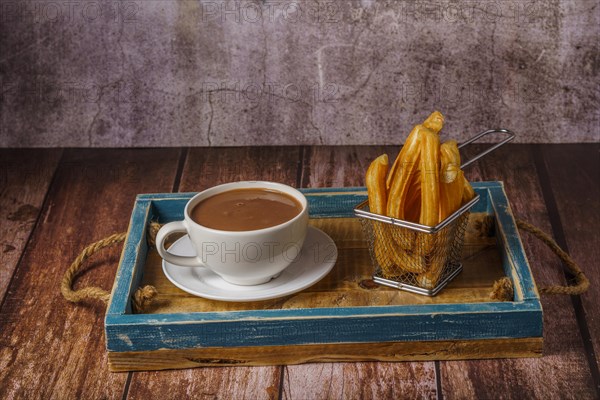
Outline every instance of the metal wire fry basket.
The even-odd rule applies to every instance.
[[[462,270],[461,258],[465,232],[471,207],[479,200],[477,196],[435,227],[430,227],[368,212],[368,200],[355,207],[355,215],[359,217],[368,246],[372,261],[376,271],[373,278],[376,283],[419,294],[434,296]]]
[[[434,227],[397,219],[369,212],[368,199],[355,207],[355,214],[360,220],[375,270],[373,278],[376,283],[418,294],[434,296],[462,271],[461,259],[465,233],[471,208],[480,200],[478,195]],[[501,133],[509,135],[504,140],[487,149],[461,165],[463,168],[513,139],[515,134],[505,129],[496,129],[482,132],[459,146],[461,148],[491,133]]]

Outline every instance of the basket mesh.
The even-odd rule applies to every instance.
[[[460,267],[460,263],[465,231],[468,223],[469,211],[466,211],[445,227],[435,233],[424,233],[408,228],[385,222],[360,217],[361,224],[367,240],[372,261],[378,275],[389,280],[430,290],[435,288],[442,281]]]

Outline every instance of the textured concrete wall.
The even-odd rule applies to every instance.
[[[578,142],[599,140],[600,7],[597,0],[533,1],[433,1],[327,0],[219,1],[187,0],[103,1],[1,1],[0,76],[2,86],[0,146],[169,146],[295,144],[369,144],[400,143],[411,127],[436,108],[447,116],[446,136],[461,140],[483,129],[502,126],[517,131],[519,142]]]

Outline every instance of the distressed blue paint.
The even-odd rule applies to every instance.
[[[309,207],[309,213],[312,218],[335,217],[354,217],[354,207],[367,198],[364,188],[360,194],[349,193],[326,195],[316,195],[314,190],[306,194]],[[195,193],[176,196],[171,196],[164,198],[166,201],[154,201],[154,207],[159,218],[159,222],[164,223],[183,219],[183,211],[186,203]]]
[[[489,302],[487,303],[418,304],[413,305],[391,306],[311,308],[307,309],[277,309],[196,313],[160,314],[138,314],[111,316],[106,320],[114,325],[123,324],[127,325],[144,324],[158,324],[176,322],[218,322],[256,319],[301,318],[307,317],[314,318],[344,317],[349,315],[356,316],[385,316],[400,317],[406,315],[429,315],[438,313],[451,314],[470,313],[475,314],[488,313],[492,314],[525,311],[540,311],[539,303],[531,302]]]
[[[159,200],[161,201],[154,200],[152,205],[153,211],[153,220],[154,220],[160,223],[166,223],[174,221],[183,220],[184,216],[184,207],[192,196],[192,195],[189,196],[181,197],[165,200]]]
[[[497,223],[496,233],[498,237],[504,239],[504,245],[500,247],[503,259],[503,264],[507,277],[516,274],[520,283],[520,287],[522,291],[522,297],[518,300],[538,299],[539,297],[535,289],[535,285],[521,241],[516,223],[506,196],[503,186],[489,189],[490,197]],[[513,266],[508,260],[512,260]]]
[[[475,191],[480,197],[479,201],[471,208],[471,213],[484,213],[493,214],[489,200],[488,188],[483,188],[477,187],[474,183],[473,187]]]
[[[146,235],[146,224],[149,219],[151,200],[147,199],[137,199],[132,213],[127,237],[125,241],[119,266],[116,274],[112,294],[111,301],[108,308],[107,314],[122,314],[131,312],[130,297],[133,283],[139,281],[138,277],[142,271],[147,252]]]
[[[314,194],[333,193],[337,193],[360,192],[366,192],[366,187],[351,187],[337,188],[301,188],[299,189],[302,193],[307,194]]]
[[[367,199],[366,188],[362,187],[357,187],[353,188],[347,188],[299,189],[306,195],[309,205],[309,213],[312,218],[335,217],[354,217],[354,209],[356,205]],[[153,200],[153,206],[156,210],[159,222],[163,223],[183,219],[183,210],[188,200],[193,197],[196,193],[167,193],[165,194],[146,194],[137,196],[139,200]],[[474,190],[481,195],[480,201],[472,208],[472,212],[490,212],[487,192],[487,188],[492,187],[499,187],[498,183],[479,182],[473,184]],[[156,201],[158,200],[169,200],[167,201]],[[331,196],[326,194],[331,192]]]
[[[364,194],[348,194],[316,195],[305,194],[308,201],[309,209],[309,214],[311,218],[349,218],[354,217],[354,207],[367,199],[366,191]]]
[[[540,326],[530,323],[536,312],[515,311],[503,313],[495,313],[445,314],[441,313],[394,316],[343,316],[343,318],[318,318],[222,321],[209,323],[191,323],[193,322],[113,326],[107,326],[108,351],[151,351],[163,348],[172,349],[208,347],[263,346],[328,343],[409,341],[471,339],[514,338],[542,336]]]
[[[216,346],[253,346],[298,344],[364,342],[537,337],[542,336],[542,310],[502,184],[498,182],[479,182],[472,185],[481,198],[472,212],[485,212],[495,215],[503,245],[504,266],[508,276],[517,276],[515,283],[525,295],[517,302],[360,307],[242,311],[149,315],[130,315],[130,301],[132,290],[140,281],[147,250],[145,229],[150,220],[165,222],[182,219],[184,205],[196,193],[146,194],[138,195],[130,223],[130,229],[115,282],[112,299],[105,321],[107,346],[110,351],[138,351]],[[365,188],[328,188],[324,189],[301,189],[308,198],[310,217],[353,217],[353,207],[367,198]]]
[[[189,200],[192,197],[198,193],[195,192],[187,192],[183,193],[161,193],[139,194],[137,196],[137,200],[160,200],[164,199],[166,200],[179,199],[185,199]]]

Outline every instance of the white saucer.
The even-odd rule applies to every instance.
[[[191,294],[208,299],[236,302],[266,300],[281,297],[295,293],[307,288],[320,280],[332,270],[337,258],[337,249],[333,240],[325,232],[313,227],[309,227],[303,247],[298,256],[279,276],[264,284],[252,286],[242,286],[231,284],[225,281],[215,273],[205,268],[180,267],[162,260],[163,270],[167,278],[177,287]],[[185,256],[192,256],[196,254],[188,236],[185,235],[174,243],[169,249],[170,253]]]

